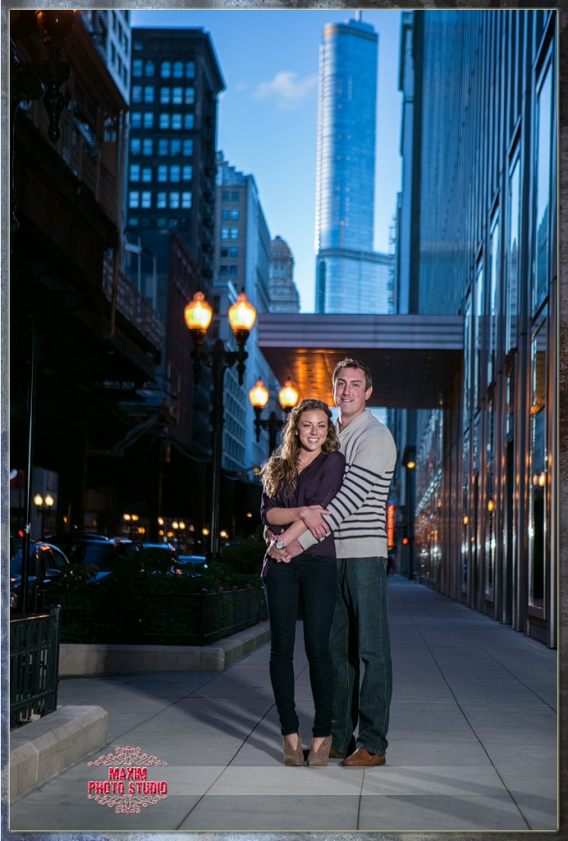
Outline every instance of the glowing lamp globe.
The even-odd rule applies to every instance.
[[[288,410],[294,408],[297,404],[299,400],[299,394],[297,390],[290,379],[287,379],[283,387],[280,391],[278,396],[280,404],[284,410]]]
[[[250,402],[255,409],[259,409],[262,411],[266,405],[269,399],[269,393],[264,385],[262,380],[258,379],[254,387],[249,390],[249,398]]]
[[[204,294],[200,291],[196,292],[192,301],[185,307],[184,314],[187,327],[192,330],[206,331],[211,323],[213,312],[212,308],[205,299]]]
[[[256,311],[252,304],[248,301],[247,296],[243,290],[239,295],[236,303],[229,308],[228,317],[232,328],[235,335],[244,330],[250,332],[256,320]]]

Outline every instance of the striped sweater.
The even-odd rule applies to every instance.
[[[369,410],[365,410],[348,424],[339,434],[340,448],[346,459],[346,470],[342,485],[336,496],[326,507],[330,514],[325,516],[334,535],[337,558],[378,557],[387,557],[386,505],[397,456],[395,442],[389,429],[375,418]],[[299,542],[306,551],[317,542],[309,530],[299,537]]]

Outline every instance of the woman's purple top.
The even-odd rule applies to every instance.
[[[263,491],[260,512],[262,521],[276,534],[280,534],[286,527],[271,525],[268,521],[266,516],[269,510],[274,507],[287,508],[293,508],[320,504],[324,508],[336,495],[342,483],[345,466],[345,457],[338,451],[330,453],[321,453],[298,475],[295,491],[286,493],[282,482],[275,497],[268,497]],[[333,536],[331,535],[315,545],[313,554],[334,559],[336,558]],[[265,555],[261,577],[265,578],[273,559]]]

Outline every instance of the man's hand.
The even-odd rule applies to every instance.
[[[294,557],[298,556],[304,552],[304,550],[298,540],[293,540],[287,545],[285,550],[288,562]]]
[[[324,520],[322,515],[330,513],[319,505],[302,507],[300,516],[305,525],[319,542],[330,534],[330,528],[328,523]]]
[[[284,549],[276,549],[276,540],[273,540],[269,547],[268,552],[269,557],[270,557],[277,562],[289,563],[292,557],[288,553],[288,546]]]

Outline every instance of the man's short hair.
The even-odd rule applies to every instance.
[[[332,384],[335,386],[336,381],[342,369],[346,368],[350,368],[362,370],[365,375],[365,391],[372,387],[372,376],[369,367],[364,363],[358,360],[350,358],[345,358],[338,363],[335,368],[332,377]]]

